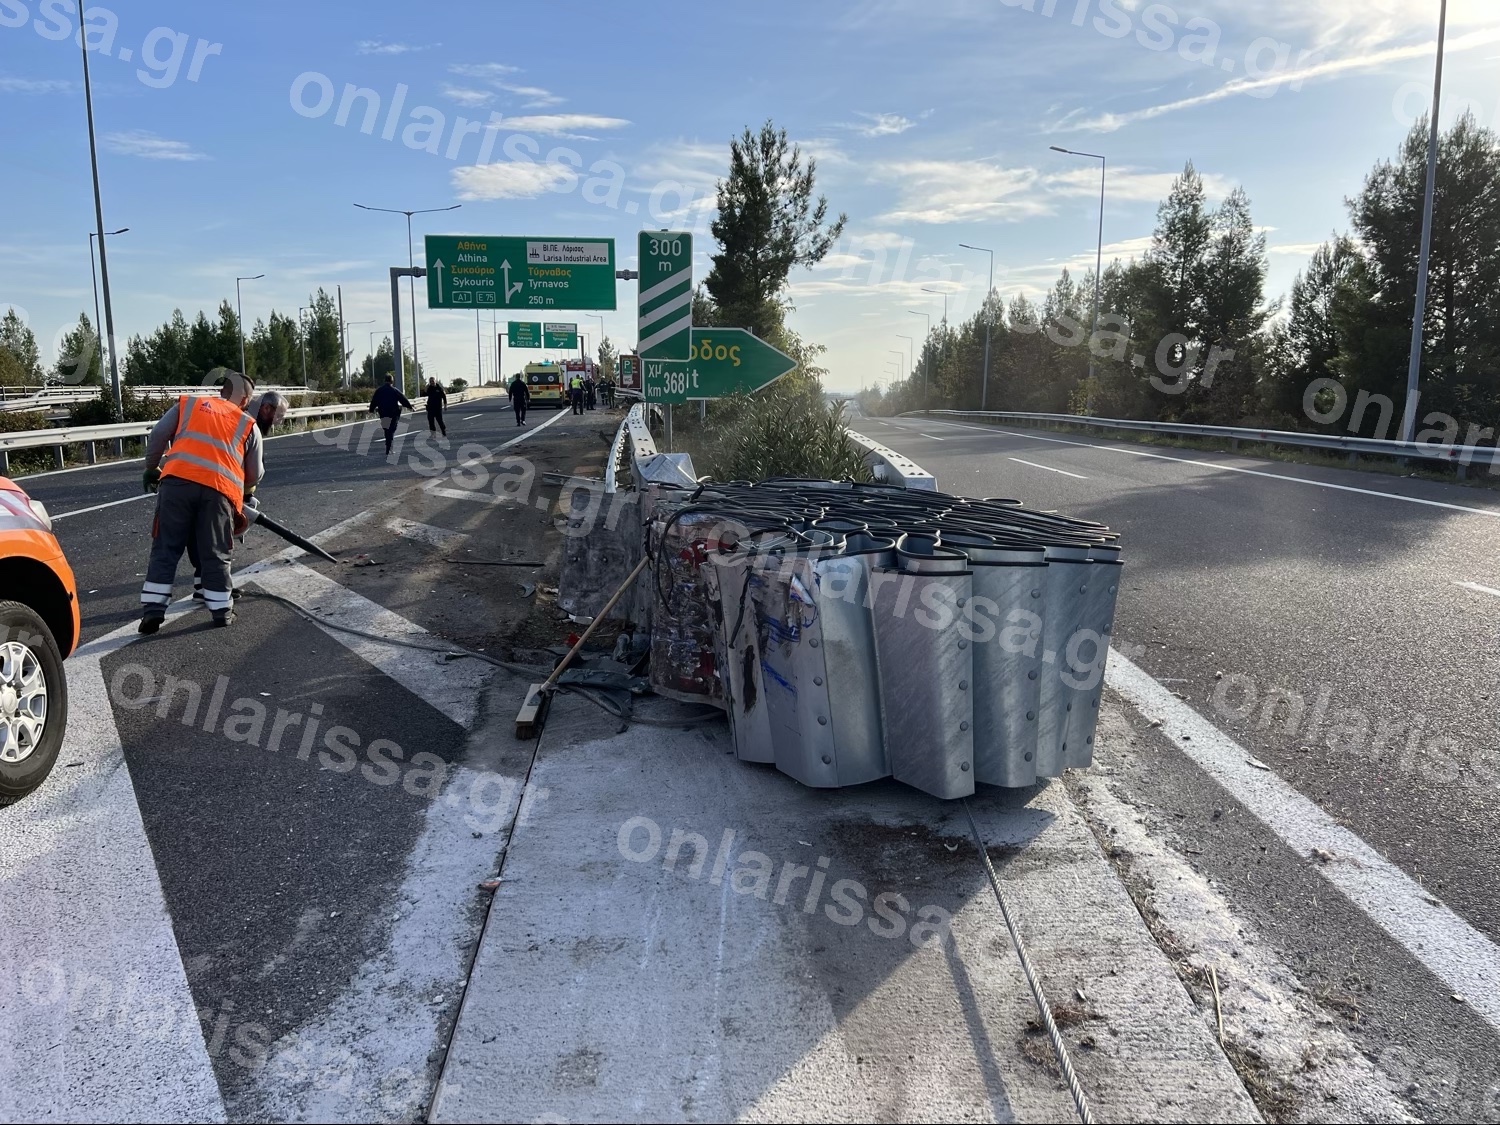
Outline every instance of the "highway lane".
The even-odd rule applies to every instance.
[[[122,630],[135,642],[92,659],[100,672],[75,684],[74,717],[103,733],[96,746],[70,733],[55,776],[0,824],[0,850],[19,858],[9,876],[33,891],[25,918],[0,914],[0,929],[16,924],[36,958],[34,972],[84,973],[119,999],[137,970],[170,992],[170,967],[185,981],[180,1002],[157,995],[162,1011],[197,1009],[211,1072],[232,1119],[324,1119],[341,1087],[306,1077],[306,1070],[356,1068],[358,1095],[372,1099],[344,1116],[408,1119],[424,1105],[446,1022],[451,1020],[482,908],[475,884],[490,873],[515,791],[496,780],[516,772],[508,757],[528,747],[494,737],[483,721],[492,669],[468,660],[446,666],[425,653],[328,634],[250,587],[231,630],[214,629],[201,609],[171,621],[155,638],[133,638],[152,511],[152,500],[96,507],[140,492],[138,462],[24,479],[23,484],[57,516],[56,529],[78,577],[87,639]],[[377,430],[368,453],[358,452],[364,424],[270,441],[262,499],[265,509],[309,536],[345,524],[343,555],[366,550],[398,565],[363,569],[324,563],[267,572],[301,604],[387,636],[422,628],[451,637],[455,621],[471,636],[488,628],[435,547],[410,547],[383,523],[403,510],[435,528],[469,528],[488,508],[422,492],[440,462],[409,448],[390,465]],[[516,454],[548,448],[601,453],[615,415],[535,412],[522,430],[499,397],[466,404],[467,416],[450,420],[444,475],[467,457],[527,434]],[[119,897],[162,902],[176,946],[149,964],[110,904]],[[97,769],[110,777],[123,750],[129,810],[94,831],[85,826],[106,811],[86,785],[70,801],[68,788]],[[285,551],[282,540],[253,529],[234,552],[237,575]],[[125,848],[134,822],[148,864],[121,870],[89,857],[97,847]],[[158,1105],[149,1080],[116,1105]],[[73,1028],[96,1051],[107,1029],[97,1021]],[[357,754],[348,764],[325,749],[332,731]],[[178,571],[178,597],[191,589],[186,560]],[[110,1086],[83,1083],[82,1105]],[[41,852],[26,833],[58,834]],[[70,948],[88,953],[78,970],[67,959]]]

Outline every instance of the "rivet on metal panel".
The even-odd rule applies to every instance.
[[[1071,712],[1072,708],[1071,702],[1065,705],[1065,711]]]
[[[814,676],[813,681],[815,686],[822,686],[824,680],[819,676]]]
[[[962,721],[959,725],[961,731],[968,731],[970,724],[966,721]]]
[[[960,690],[967,690],[968,684],[968,680],[960,680],[959,685],[958,684]]]
[[[817,720],[820,726],[826,726],[828,721],[827,717],[820,715]]]
[[[831,764],[832,760],[831,756],[827,755],[823,755],[821,760],[825,764]]]
[[[1087,584],[1082,584],[1084,585],[1080,585],[1079,592],[1082,593],[1087,593]]]
[[[819,647],[819,641],[816,639],[810,639],[809,643],[812,648],[816,648]]]
[[[970,769],[970,765],[967,761],[963,763],[961,763],[960,768],[962,772],[968,772]]]
[[[1034,589],[1031,593],[1031,596],[1034,600],[1041,597],[1041,589]]]
[[[1097,697],[1090,702],[1093,708],[1097,709],[1099,702]]]
[[[1038,677],[1038,671],[1034,669],[1028,672],[1028,678],[1031,680],[1036,680]]]
[[[1024,753],[1024,759],[1029,762],[1033,760],[1033,754],[1030,750]]]
[[[1094,739],[1092,735],[1086,737],[1086,744],[1092,745]]]
[[[1026,716],[1027,721],[1034,721],[1036,717],[1035,711],[1027,711]],[[1028,758],[1029,761],[1029,755]]]
[[[964,640],[960,640],[958,643],[958,647],[961,651],[968,647],[968,642]]]
[[[1117,587],[1115,586],[1109,586],[1109,593],[1113,594],[1116,593]]]

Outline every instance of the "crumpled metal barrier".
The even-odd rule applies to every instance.
[[[889,776],[945,799],[967,795],[979,784],[1021,787],[1090,764],[1121,567],[1118,537],[1101,524],[1027,509],[1010,499],[975,499],[861,484],[789,479],[707,485],[659,493],[650,515],[647,548],[654,565],[652,686],[670,697],[716,703],[727,710],[737,754],[742,760],[772,764],[808,786],[836,788]]]

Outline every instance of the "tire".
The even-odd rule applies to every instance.
[[[0,601],[0,807],[13,803],[36,789],[51,774],[64,739],[68,708],[67,687],[62,658],[54,637],[43,620],[26,605],[13,601]],[[16,716],[34,713],[38,700],[35,690],[39,682],[44,715],[40,730]]]

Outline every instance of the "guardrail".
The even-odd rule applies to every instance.
[[[155,420],[79,427],[57,427],[40,430],[0,433],[0,475],[9,475],[9,453],[29,449],[52,448],[55,467],[62,468],[65,463],[64,448],[70,445],[84,445],[86,464],[95,464],[97,460],[97,442],[113,441],[116,456],[124,456],[123,443],[125,439],[146,437],[155,424]],[[366,404],[352,403],[288,409],[286,419],[312,418],[364,413],[368,408]]]
[[[1493,473],[1500,464],[1500,448],[1487,446],[1410,442],[1342,435],[1180,423],[1159,422],[1044,413],[946,410],[906,411],[900,417],[955,417],[983,421],[1038,422],[1107,430],[1151,432],[1175,436],[1200,436],[1228,440],[1232,449],[1237,449],[1240,441],[1267,444],[1344,451],[1352,462],[1361,454],[1397,458],[1417,458],[1456,466],[1459,479],[1465,479],[1469,463],[1489,464]]]
[[[900,483],[904,488],[936,491],[936,479],[910,459],[852,430],[845,430],[851,439],[866,450],[865,462],[872,470],[877,480],[883,483]]]
[[[107,389],[94,385],[89,386],[36,388],[0,388],[0,411],[23,411],[88,401],[96,398]],[[175,397],[182,394],[219,394],[218,386],[186,385],[170,386],[130,386],[130,391],[144,396]],[[257,393],[273,391],[289,396],[318,392],[299,385],[257,387]],[[27,392],[21,395],[9,394],[18,390]]]

